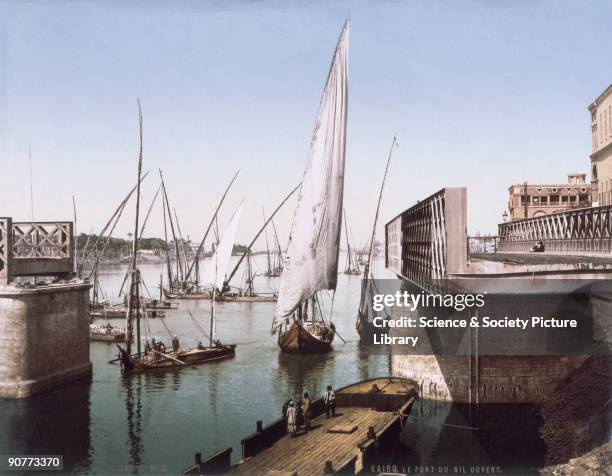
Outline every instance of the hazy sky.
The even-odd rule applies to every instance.
[[[348,220],[358,245],[367,240],[384,163],[393,134],[397,132],[400,144],[393,158],[381,216],[383,222],[444,186],[468,186],[469,231],[494,232],[507,203],[508,186],[513,183],[563,183],[567,172],[588,172],[591,142],[588,106],[612,81],[612,2],[606,1],[458,1],[252,2],[181,2],[59,1],[0,2],[0,214],[22,220],[30,219],[28,145],[31,141],[35,220],[72,220],[72,195],[76,197],[80,231],[99,230],[135,181],[138,144],[136,97],[142,100],[144,116],[144,168],[151,171],[142,189],[146,204],[158,186],[157,169],[163,168],[170,198],[180,218],[183,235],[199,238],[226,184],[239,167],[242,171],[224,207],[220,222],[224,225],[243,196],[248,201],[239,235],[245,242],[261,223],[262,205],[270,211],[301,178],[318,103],[338,35],[346,15],[351,15],[349,119],[345,198]],[[290,202],[276,220],[283,242],[286,238],[295,201]],[[162,235],[161,215],[157,206],[146,235]],[[123,236],[130,230],[133,209],[130,205],[116,235]]]

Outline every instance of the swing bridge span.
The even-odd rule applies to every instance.
[[[490,292],[492,303],[494,295],[512,292],[543,296],[547,293],[571,293],[575,282],[602,283],[612,276],[612,206],[575,209],[549,215],[499,224],[494,253],[470,253],[470,243],[467,233],[467,188],[444,188],[412,206],[388,222],[385,227],[385,266],[400,279],[398,286],[412,292],[444,293],[449,292],[475,293]],[[489,343],[481,330],[469,328],[452,340],[446,330],[431,329],[422,335],[427,355],[407,355],[400,346],[391,346],[392,375],[420,381],[420,394],[426,398],[473,403],[537,402],[572,370],[585,361],[586,355],[541,355],[531,342],[533,352],[509,355],[493,355],[481,351]],[[589,296],[594,326],[597,318],[611,312],[612,293],[600,286],[597,294]],[[452,356],[433,345],[442,343],[442,348],[457,344],[457,340],[466,352]],[[391,335],[415,335],[414,329],[391,329]],[[544,244],[545,253],[529,253],[530,248],[540,241]],[[405,311],[394,308],[391,315],[399,318]],[[519,341],[523,337],[517,333],[511,338]],[[443,314],[443,308],[431,310]]]

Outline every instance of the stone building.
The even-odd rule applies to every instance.
[[[509,187],[509,200],[508,209],[510,213],[509,220],[537,217],[574,208],[592,207],[592,184],[586,183],[586,174],[575,173],[568,175],[568,181],[564,184],[515,184]]]
[[[591,114],[592,146],[592,154],[590,155],[593,190],[593,199],[600,206],[612,204],[612,84],[587,108]]]

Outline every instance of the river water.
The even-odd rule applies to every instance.
[[[65,472],[80,474],[176,474],[193,463],[194,453],[201,452],[205,456],[229,446],[234,448],[233,461],[240,459],[240,440],[255,431],[257,419],[269,423],[279,418],[284,400],[307,391],[318,398],[329,383],[337,388],[361,380],[390,374],[390,358],[387,352],[360,344],[354,325],[362,277],[340,274],[334,304],[333,318],[338,333],[346,342],[336,337],[333,352],[326,355],[296,356],[281,354],[270,328],[275,303],[217,303],[217,335],[222,342],[237,344],[235,358],[194,367],[160,370],[122,376],[119,365],[108,363],[118,355],[114,344],[99,342],[90,343],[93,378],[91,382],[76,382],[54,391],[23,400],[0,400],[0,454],[64,455]],[[539,418],[533,406],[503,406],[470,408],[450,403],[418,400],[405,424],[403,452],[394,453],[398,466],[385,469],[411,473],[468,474],[500,464],[505,475],[533,473],[544,464],[545,447],[538,434]],[[164,321],[170,332],[177,334],[183,347],[195,346],[199,340],[207,341],[187,311],[191,311],[202,328],[208,330],[210,323],[210,300],[183,300],[176,311],[169,311]],[[99,276],[106,295],[117,296],[124,278],[126,265],[102,266]],[[147,288],[153,297],[158,297],[161,264],[142,264],[140,268]],[[170,344],[170,337],[161,319],[149,319],[150,335]],[[254,281],[258,292],[271,292],[278,284],[278,278],[266,278],[260,275]],[[391,277],[384,269],[383,259],[375,259],[375,268],[379,277]],[[265,256],[255,256],[255,270],[259,272],[265,268]],[[113,324],[124,326],[124,320],[112,319]]]
[[[274,303],[217,303],[217,335],[223,343],[237,343],[235,358],[195,367],[172,369],[122,376],[119,365],[107,363],[117,355],[115,344],[92,342],[90,347],[93,366],[92,383],[79,382],[30,399],[0,401],[0,454],[63,454],[66,468],[75,473],[106,474],[174,474],[192,464],[195,451],[207,455],[231,445],[234,449],[233,460],[240,459],[240,439],[256,430],[256,419],[268,423],[279,417],[283,402],[289,397],[296,397],[306,390],[316,397],[320,396],[328,384],[339,387],[364,379],[390,374],[389,355],[373,354],[360,345],[354,326],[360,291],[361,277],[340,274],[334,304],[334,324],[345,343],[336,337],[333,353],[316,356],[293,356],[281,354],[270,329]],[[179,311],[169,311],[164,321],[171,332],[177,334],[183,347],[195,346],[199,340],[207,341],[187,313],[188,308],[204,329],[209,329],[210,301],[180,300]],[[104,266],[98,275],[107,296],[116,296],[123,280],[126,265]],[[154,298],[159,294],[160,264],[145,264],[140,267],[145,284]],[[169,345],[170,338],[160,319],[149,319],[151,334]],[[254,283],[257,291],[268,292],[278,285],[278,279],[258,276]],[[256,256],[255,269],[264,269],[265,256]],[[124,326],[122,319],[111,319],[112,324]],[[382,259],[377,259],[377,266],[383,268]]]

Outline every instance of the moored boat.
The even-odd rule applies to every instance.
[[[167,368],[173,368],[199,364],[234,357],[236,345],[225,345],[219,344],[201,348],[193,348],[184,350],[164,352],[152,350],[145,355],[138,357],[129,355],[126,350],[119,346],[121,363],[124,370],[129,371],[147,370]]]
[[[94,324],[90,324],[89,333],[89,340],[92,341],[121,342],[125,342],[126,338],[126,333],[125,329],[116,326],[112,326],[109,322],[106,326],[99,326]]]

